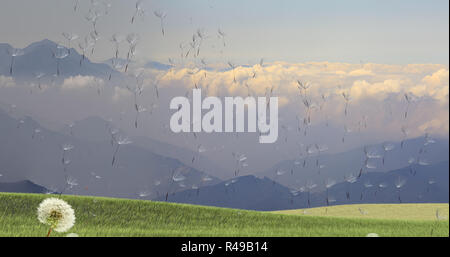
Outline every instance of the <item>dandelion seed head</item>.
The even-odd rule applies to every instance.
[[[42,223],[50,226],[54,230],[58,232],[65,232],[72,228],[75,223],[75,216],[74,211],[68,203],[63,200],[56,198],[47,198],[41,202],[37,210],[38,220]]]

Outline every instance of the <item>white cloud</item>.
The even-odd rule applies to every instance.
[[[358,70],[354,70],[348,73],[348,76],[356,77],[361,76],[371,76],[375,75],[371,70],[361,69],[356,69]]]
[[[100,86],[104,84],[104,80],[97,78],[93,76],[84,76],[78,75],[76,76],[70,77],[65,79],[62,85],[62,89],[69,90],[73,90],[82,89],[86,88],[90,86],[96,86],[100,85]]]
[[[414,110],[418,114],[408,122],[412,135],[418,135],[423,132],[425,128],[431,132],[448,136],[448,119],[441,118],[448,114],[449,68],[443,65],[426,64],[392,65],[367,63],[363,65],[359,64],[321,62],[315,63],[297,63],[275,62],[265,64],[263,68],[258,65],[247,67],[237,67],[233,70],[207,71],[197,69],[193,75],[193,68],[179,68],[157,74],[161,81],[160,85],[181,90],[185,92],[192,89],[196,85],[202,88],[209,95],[223,96],[228,95],[238,95],[245,96],[250,93],[255,96],[263,96],[272,90],[272,95],[280,97],[280,105],[289,108],[296,108],[291,112],[300,115],[304,114],[300,91],[297,84],[297,80],[309,82],[310,86],[307,90],[307,95],[312,101],[313,106],[317,107],[322,104],[321,94],[328,95],[327,106],[322,110],[328,112],[326,115],[315,115],[322,117],[328,116],[341,126],[345,103],[341,92],[347,92],[351,95],[350,106],[353,120],[348,122],[357,126],[363,116],[369,116],[373,129],[378,129],[380,133],[397,133],[405,121],[394,117],[387,118],[386,104],[396,110],[398,117],[402,117],[406,104],[404,97],[404,93],[412,93],[418,101],[416,109],[410,108],[410,115],[414,115]],[[419,103],[426,98],[429,102],[425,104]],[[390,124],[384,123],[389,120]]]

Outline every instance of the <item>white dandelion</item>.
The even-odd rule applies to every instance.
[[[63,200],[56,198],[47,198],[41,202],[37,210],[38,220],[42,223],[50,226],[47,236],[48,238],[53,230],[59,232],[65,232],[69,230],[73,226],[75,222],[75,218],[74,211],[68,203]]]

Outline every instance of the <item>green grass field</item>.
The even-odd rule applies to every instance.
[[[76,224],[69,232],[76,233],[80,236],[360,236],[365,236],[369,233],[376,233],[382,236],[449,236],[449,220],[405,220],[361,218],[347,218],[291,215],[210,207],[147,201],[74,196],[61,196],[74,208],[76,217]],[[39,223],[36,217],[36,209],[40,202],[50,195],[13,194],[0,193],[0,236],[45,236],[49,228]],[[66,236],[55,232],[52,236]]]
[[[401,220],[432,221],[438,219],[437,212],[440,219],[444,220],[449,218],[449,204],[356,204],[354,205],[341,205],[326,207],[294,210],[274,211],[273,213],[309,216],[343,217],[344,218],[359,218],[380,219]]]

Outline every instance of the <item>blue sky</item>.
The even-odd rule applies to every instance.
[[[256,62],[261,56],[270,61],[280,60],[292,62],[321,61],[358,63],[365,62],[405,64],[410,63],[430,63],[449,64],[449,8],[447,0],[416,1],[406,0],[387,1],[383,0],[360,1],[352,0],[341,1],[327,0],[311,1],[229,0],[225,1],[211,0],[190,0],[142,1],[148,15],[132,25],[129,21],[134,11],[134,1],[124,0],[111,0],[112,6],[109,16],[100,18],[98,28],[102,38],[99,42],[99,49],[93,59],[102,60],[111,58],[112,46],[107,39],[114,33],[126,34],[132,32],[140,33],[142,39],[138,48],[139,58],[166,61],[168,57],[175,58],[180,55],[178,45],[182,42],[188,42],[197,28],[203,28],[209,37],[204,46],[203,57],[214,60],[231,60],[238,63]],[[0,11],[0,41],[22,47],[32,42],[46,38],[56,41],[63,41],[61,33],[67,31],[73,32],[82,36],[89,33],[90,27],[84,17],[90,7],[90,0],[80,0],[80,7],[77,13],[72,11],[73,0],[43,0],[39,1],[21,0],[2,0]],[[227,35],[227,46],[220,55],[210,49],[220,47],[216,36],[219,26]],[[152,14],[155,9],[167,12],[165,37],[161,36],[158,19]]]

